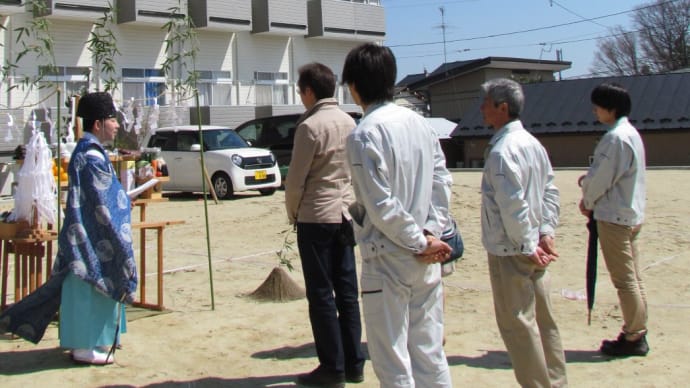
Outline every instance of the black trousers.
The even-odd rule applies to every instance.
[[[336,373],[361,373],[364,365],[364,356],[361,345],[362,332],[358,296],[358,285],[351,224],[343,219],[342,224],[310,223],[297,223],[297,239],[304,277],[309,308],[309,315],[317,354],[321,367]]]

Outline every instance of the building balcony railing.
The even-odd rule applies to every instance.
[[[253,23],[252,32],[257,33],[268,33],[284,35],[307,35],[307,0],[252,0],[252,9]]]
[[[10,15],[25,12],[25,6],[21,0],[0,0],[0,15]]]
[[[108,0],[46,0],[42,3],[38,1],[37,6],[27,2],[26,9],[34,14],[35,17],[62,18],[69,18],[75,20],[95,20],[103,16],[104,13],[110,9]]]
[[[117,0],[117,20],[118,24],[126,23],[149,24],[162,26],[170,20],[171,14],[171,9],[182,7],[177,13],[183,17],[187,10],[186,1],[182,1],[182,5],[178,0]],[[191,0],[193,2],[199,0]]]
[[[343,39],[351,40],[374,41],[385,39],[385,20],[384,7],[377,5],[379,1],[355,0],[311,0],[308,4],[309,37],[316,38]]]
[[[190,17],[197,28],[201,28],[233,31],[249,31],[252,27],[252,11],[251,2],[244,0],[194,0],[188,2],[188,9]]]

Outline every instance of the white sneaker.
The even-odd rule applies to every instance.
[[[97,348],[92,349],[74,349],[72,352],[72,357],[74,361],[78,363],[82,363],[94,365],[105,365],[114,363],[114,354],[111,354],[108,358],[108,352]]]

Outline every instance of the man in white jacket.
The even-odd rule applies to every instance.
[[[489,269],[497,323],[511,360],[517,381],[522,387],[563,387],[567,385],[564,353],[559,334],[551,309],[550,296],[550,277],[546,267],[557,257],[554,241],[559,214],[559,193],[554,183],[554,174],[546,151],[536,138],[526,131],[519,119],[524,103],[522,88],[517,82],[507,79],[495,79],[482,84],[484,99],[481,109],[485,122],[496,131],[489,143],[490,148],[486,157],[481,188],[482,197],[481,212],[482,242],[488,253]]]
[[[439,239],[448,221],[448,206],[452,183],[438,139],[424,118],[410,110],[392,103],[396,70],[395,58],[389,48],[369,43],[354,48],[347,56],[343,70],[342,82],[348,86],[355,102],[363,108],[364,115],[357,127],[348,138],[347,149],[356,199],[350,211],[355,223],[355,234],[362,256],[361,294],[369,352],[373,367],[382,387],[451,387],[451,379],[443,347],[443,327],[441,263],[449,257],[450,247]]]

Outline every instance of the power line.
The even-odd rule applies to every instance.
[[[584,21],[589,21],[596,25],[601,26],[599,27],[609,28],[609,27],[595,21],[587,20],[587,18],[567,8],[561,4],[554,0],[549,0],[552,5],[554,4],[560,8],[573,15],[580,18]]]
[[[478,51],[500,49],[505,49],[525,47],[531,47],[549,45],[563,45],[610,38],[621,36],[630,33],[636,34],[646,30],[662,30],[665,28],[661,26],[657,27],[653,27],[649,28],[625,31],[624,32],[586,38],[567,40],[559,40],[535,43],[530,43],[517,45],[499,46],[492,46],[473,48],[466,48],[462,51]],[[420,58],[429,57],[435,57],[441,55],[436,52],[433,53],[416,55],[400,56],[396,58],[400,59]]]
[[[446,41],[446,43],[451,43],[487,39],[513,35],[544,30],[567,26],[598,20],[610,17],[617,16],[649,8],[663,5],[681,0],[669,0],[662,3],[656,3],[641,7],[638,7],[633,9],[585,19],[547,26],[531,28],[527,29],[510,32],[495,34],[450,40]],[[436,42],[413,43],[407,44],[391,45],[387,46],[391,48],[420,46],[445,43],[444,42],[434,41]]]
[[[413,0],[414,4],[402,4],[404,5],[396,4],[401,0],[395,0],[396,5],[385,5],[385,9],[397,9],[404,8],[423,7],[427,7],[431,5],[436,5],[433,3],[429,4],[429,3],[420,4],[418,0]],[[452,4],[465,3],[476,2],[481,0],[459,0],[455,1],[438,1],[437,3],[440,5]]]

